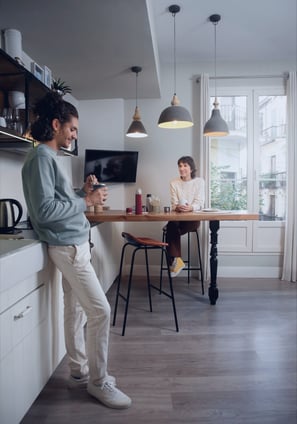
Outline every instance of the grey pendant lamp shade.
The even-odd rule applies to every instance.
[[[222,16],[215,14],[209,17],[210,22],[214,23],[214,40],[215,48],[214,52],[215,72],[215,100],[213,104],[214,107],[210,119],[206,123],[204,127],[203,135],[206,136],[216,137],[225,136],[229,134],[229,130],[227,124],[221,116],[219,108],[219,104],[217,99],[216,88],[216,27]]]
[[[229,134],[229,132],[227,124],[223,119],[221,116],[220,111],[218,107],[219,103],[215,100],[213,104],[214,107],[212,111],[210,119],[207,121],[204,127],[204,132],[202,133],[206,136],[210,136],[215,137],[225,136]]]
[[[127,131],[126,136],[132,138],[143,138],[148,136],[144,127],[141,121],[141,118],[137,102],[138,102],[138,83],[137,85],[138,74],[143,69],[139,66],[133,66],[130,70],[136,74],[136,105],[134,114],[132,120],[133,118],[132,122]]]
[[[168,9],[172,15],[174,19],[174,94],[170,106],[163,110],[159,118],[158,125],[161,128],[167,128],[172,129],[185,128],[193,126],[193,122],[189,111],[185,108],[179,105],[180,103],[178,98],[176,94],[176,41],[175,20],[175,16],[180,10],[180,6],[176,5],[171,5]]]

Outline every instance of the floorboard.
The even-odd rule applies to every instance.
[[[273,279],[219,279],[220,295],[216,306],[210,305],[207,296],[200,295],[200,282],[193,280],[189,286],[184,278],[175,278],[174,283],[180,331],[175,331],[170,299],[153,292],[153,313],[149,313],[145,284],[140,281],[133,287],[125,337],[120,336],[124,305],[120,304],[116,326],[111,328],[109,372],[117,377],[118,386],[132,398],[133,403],[130,409],[120,411],[108,409],[89,396],[85,390],[68,390],[66,386],[68,371],[65,357],[22,421],[22,424],[76,424],[80,423],[125,424],[193,424],[296,424],[296,398],[297,394],[296,381],[296,284]],[[115,290],[113,286],[108,294],[113,311]]]

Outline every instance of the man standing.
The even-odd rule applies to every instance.
[[[36,118],[31,127],[31,134],[40,144],[29,153],[22,170],[23,188],[29,214],[33,227],[40,240],[47,243],[49,257],[61,272],[64,297],[64,321],[65,341],[70,371],[68,387],[76,387],[87,385],[88,393],[110,408],[128,408],[132,400],[116,387],[115,378],[109,375],[107,370],[110,318],[110,306],[90,261],[89,237],[90,225],[84,214],[87,207],[97,204],[103,204],[107,197],[107,188],[93,189],[93,184],[98,182],[95,176],[89,176],[80,192],[76,194],[56,159],[57,153],[61,147],[68,148],[73,140],[77,138],[78,126],[78,112],[73,105],[65,101],[56,93],[50,92],[36,104],[34,111]],[[84,337],[84,326],[87,321],[86,348]]]

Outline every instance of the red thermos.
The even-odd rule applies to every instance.
[[[135,196],[135,213],[138,214],[142,214],[142,193],[141,189],[137,189]]]

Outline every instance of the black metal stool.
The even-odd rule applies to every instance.
[[[113,320],[113,326],[115,326],[119,296],[126,302],[122,332],[122,336],[124,336],[125,332],[130,296],[134,263],[135,256],[137,251],[141,250],[145,251],[146,270],[147,280],[147,285],[149,301],[150,312],[152,312],[151,288],[155,289],[161,294],[163,294],[170,298],[172,302],[176,331],[178,332],[179,330],[176,311],[172,280],[170,273],[170,267],[169,260],[166,249],[167,243],[145,237],[136,237],[126,232],[122,232],[122,235],[126,241],[122,249],[116,296]],[[148,250],[155,250],[158,249],[162,251],[162,261],[164,253],[165,254],[167,266],[166,268],[168,273],[169,287],[169,292],[164,291],[161,287],[157,287],[151,283],[149,274],[148,255]],[[134,249],[132,255],[127,292],[124,296],[120,291],[120,288],[122,276],[122,270],[125,252],[125,251],[128,246],[132,246]]]
[[[187,259],[183,262],[188,265],[182,270],[187,272],[187,279],[188,285],[190,282],[191,271],[198,271],[198,280],[200,271],[201,291],[204,296],[205,291],[204,290],[204,277],[201,256],[200,245],[198,229],[196,229],[186,233],[187,235]],[[191,265],[191,233],[195,233],[197,244],[197,256],[198,262],[197,266]],[[163,231],[162,242],[166,242],[167,225],[163,227]],[[162,271],[166,269],[163,265],[163,252],[161,258],[161,268],[160,279],[162,284]]]

